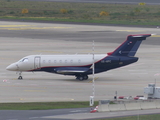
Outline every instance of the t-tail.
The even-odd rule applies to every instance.
[[[146,40],[146,38],[151,36],[153,34],[141,34],[137,35],[130,35],[126,38],[128,39],[122,43],[115,51],[108,53],[108,55],[119,56],[128,56],[132,57],[130,56],[135,56],[136,53],[140,45],[143,40]]]

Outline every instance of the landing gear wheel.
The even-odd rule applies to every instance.
[[[18,79],[21,80],[23,79],[22,76],[19,76]]]
[[[86,80],[88,79],[88,75],[83,76],[85,81]]]
[[[80,81],[83,81],[84,79],[83,75],[82,77],[81,75],[79,78]]]
[[[76,75],[76,79],[81,80],[79,81],[87,80],[88,79],[88,75]]]
[[[19,75],[18,80],[22,80],[24,78],[21,76],[22,72],[19,72]]]

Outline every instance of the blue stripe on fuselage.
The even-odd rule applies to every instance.
[[[138,61],[138,58],[136,57],[119,56],[114,56],[110,55],[112,56],[108,56],[102,59],[96,63],[95,64],[95,73],[98,73],[106,71],[120,67],[133,63]],[[83,70],[85,71],[86,69],[91,67],[91,65],[88,65],[84,66],[63,66],[51,67],[53,66],[48,67],[44,67],[40,69],[36,70],[33,71],[43,71],[47,72],[56,73],[56,69],[60,69],[65,70],[66,67],[66,70]],[[84,72],[84,74],[92,74],[92,69],[87,70],[89,71]],[[74,73],[71,75],[75,75],[79,73],[76,73],[78,72]],[[65,75],[67,75],[66,73]]]

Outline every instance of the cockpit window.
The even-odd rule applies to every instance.
[[[19,61],[20,62],[28,62],[28,58],[24,58]]]

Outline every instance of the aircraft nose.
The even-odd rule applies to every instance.
[[[14,63],[6,67],[6,70],[13,71],[17,71],[18,70],[18,66]]]

